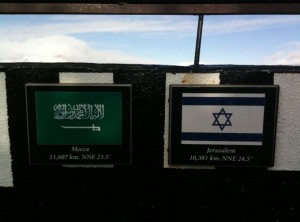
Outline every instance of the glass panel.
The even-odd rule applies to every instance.
[[[193,64],[197,27],[197,16],[135,15],[0,15],[0,62],[78,62],[101,63],[150,64],[190,65]]]
[[[267,65],[300,65],[300,15],[231,15],[215,16],[211,15],[204,18],[202,45],[202,49],[200,59],[200,64],[234,64]]]

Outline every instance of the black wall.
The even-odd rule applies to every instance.
[[[80,219],[84,221],[143,221],[293,221],[300,221],[300,172],[268,171],[264,168],[224,168],[220,167],[215,170],[175,169],[163,169],[165,80],[166,73],[176,73],[221,72],[220,78],[221,84],[273,84],[274,73],[300,73],[300,67],[270,66],[212,66],[186,67],[164,66],[120,65],[66,64],[0,64],[0,71],[6,73],[7,98],[11,147],[14,188],[0,188],[0,208],[3,212],[0,216],[0,221],[7,221],[18,216],[35,221],[67,219],[67,220]],[[59,83],[59,72],[114,72],[114,83],[133,83],[133,164],[129,166],[118,166],[114,168],[69,168],[58,166],[29,166],[28,161],[25,101],[25,83]]]

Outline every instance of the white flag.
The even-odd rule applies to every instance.
[[[261,93],[257,94],[241,93],[182,93],[182,125],[181,144],[209,144],[232,145],[262,145],[263,137],[264,108],[265,106],[265,94]]]

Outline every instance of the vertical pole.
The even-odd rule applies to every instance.
[[[200,53],[201,44],[202,36],[203,21],[204,17],[203,15],[199,15],[198,22],[197,35],[196,44],[195,53],[194,62],[194,66],[198,66],[199,65]]]

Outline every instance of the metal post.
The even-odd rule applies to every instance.
[[[198,66],[199,65],[200,53],[201,46],[202,32],[204,16],[203,15],[199,15],[198,22],[197,35],[196,44],[195,53],[194,62],[194,66]]]

